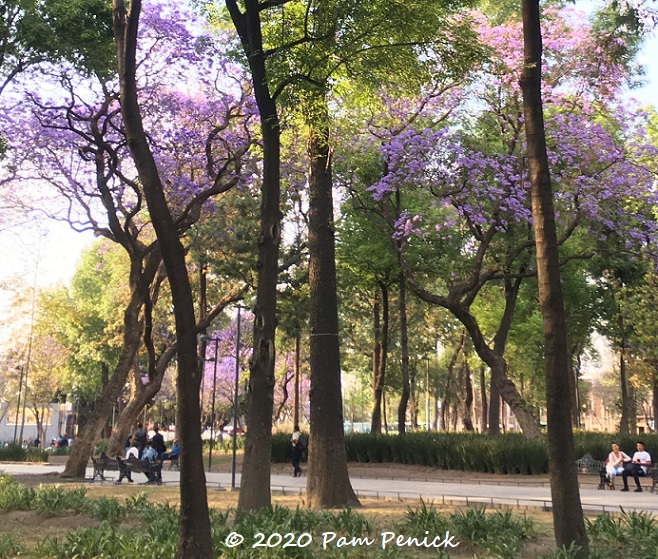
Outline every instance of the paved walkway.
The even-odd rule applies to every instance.
[[[426,499],[437,502],[496,505],[506,505],[514,507],[535,507],[550,509],[551,505],[550,488],[545,484],[538,485],[522,484],[514,485],[495,483],[495,480],[481,480],[470,484],[467,479],[440,482],[432,481],[389,479],[379,479],[360,477],[353,477],[351,481],[354,489],[360,497],[391,498],[402,500]],[[622,507],[624,511],[644,511],[658,515],[658,494],[653,494],[646,490],[642,493],[614,491],[600,491],[596,489],[596,482],[581,484],[581,500],[584,510],[594,512],[620,512]],[[40,474],[61,472],[64,466],[60,464],[30,465],[11,463],[0,464],[0,471],[16,474]],[[305,491],[306,477],[294,478],[288,475],[273,474],[271,478],[272,489],[279,492],[300,494]],[[231,488],[231,473],[206,473],[208,487]],[[163,481],[166,485],[179,483],[179,472],[166,469],[163,472]],[[108,472],[108,479],[113,479],[117,472]],[[89,479],[94,473],[90,467],[86,472]],[[239,488],[240,475],[236,476],[236,484]]]

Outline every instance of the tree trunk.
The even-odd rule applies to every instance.
[[[196,323],[193,298],[185,260],[185,251],[180,240],[178,231],[168,207],[158,169],[150,149],[143,125],[138,101],[135,58],[141,1],[131,0],[130,13],[126,13],[123,0],[113,0],[114,27],[120,83],[120,100],[127,140],[142,186],[149,213],[160,247],[169,282],[174,310],[178,356],[177,397],[178,402],[177,433],[181,448],[180,471],[180,506],[179,537],[177,555],[179,559],[212,559],[212,545],[202,453],[199,400],[198,396],[201,378],[197,357]]]
[[[439,396],[439,392],[438,388],[435,388],[435,392],[433,394],[433,400],[432,404],[433,406],[433,410],[432,431],[440,431],[440,415]]]
[[[475,318],[467,307],[458,301],[451,301],[449,309],[454,315],[465,327],[473,343],[474,348],[479,357],[489,366],[493,382],[497,387],[503,400],[509,405],[525,435],[530,438],[541,438],[542,434],[539,424],[524,400],[518,392],[513,382],[507,378],[507,364],[503,356],[489,346],[484,337]],[[490,412],[489,419],[498,422],[498,418],[493,419]],[[490,400],[490,406],[494,405],[493,396]]]
[[[622,341],[619,350],[619,369],[621,390],[622,412],[620,422],[620,434],[625,435],[633,435],[636,431],[635,408],[633,400],[630,394],[626,367],[625,344],[626,346],[625,336],[622,335]],[[623,318],[619,317],[620,328],[623,328]]]
[[[446,430],[449,430],[450,421],[449,420],[450,406],[453,399],[452,377],[459,354],[460,354],[465,337],[465,333],[463,330],[458,347],[453,352],[453,354],[447,368],[447,372],[444,391],[444,398],[441,410],[442,414],[441,422],[442,422]]]
[[[581,364],[582,344],[579,343],[575,345],[570,344],[569,349],[569,373],[572,384],[571,388],[572,394],[571,404],[572,406],[572,418],[573,426],[577,429],[581,427],[581,409],[579,385],[581,369]]]
[[[406,301],[406,285],[401,275],[399,285],[399,304],[400,326],[401,373],[401,394],[398,409],[398,433],[403,435],[406,431],[406,415],[410,394],[409,359],[408,334],[408,327]],[[438,414],[435,410],[435,418],[438,422]],[[434,428],[436,431],[436,424]]]
[[[417,369],[417,361],[414,360],[410,365],[410,398],[409,409],[411,426],[413,430],[418,430],[418,398],[416,382],[418,372]]]
[[[382,430],[382,401],[384,390],[387,363],[388,345],[389,319],[389,302],[388,289],[385,283],[378,282],[380,286],[382,315],[379,343],[374,346],[378,356],[374,359],[373,366],[374,371],[373,380],[373,409],[371,423],[371,433],[376,434],[381,434]],[[376,325],[379,321],[377,317]]]
[[[464,430],[470,432],[474,431],[473,420],[473,388],[470,368],[468,362],[467,347],[464,344],[463,351],[463,359],[462,366],[460,370],[460,385],[462,408]]]
[[[263,152],[260,218],[261,230],[259,237],[258,281],[254,314],[253,351],[248,389],[248,428],[246,437],[238,508],[245,510],[262,508],[271,505],[270,475],[271,469],[271,438],[273,405],[276,315],[278,260],[281,230],[280,193],[280,127],[275,101],[269,90],[260,21],[261,7],[258,0],[244,0],[244,14],[235,0],[225,0],[226,5],[239,36],[250,69],[256,102],[260,116]]]
[[[555,536],[558,547],[578,546],[577,557],[584,559],[590,555],[578,485],[570,408],[568,368],[567,332],[561,284],[559,255],[543,117],[541,86],[542,41],[538,0],[522,0],[522,10],[524,49],[524,65],[520,81],[523,99],[534,229],[540,306],[544,329],[544,359],[545,363],[549,466]]]
[[[293,425],[299,425],[299,415],[300,393],[300,363],[301,337],[298,331],[295,337],[295,348],[294,371],[294,402]]]
[[[110,440],[108,451],[108,456],[114,456],[123,452],[125,442],[137,421],[140,413],[144,410],[148,402],[152,401],[158,393],[161,388],[163,377],[159,375],[154,381],[147,384],[142,384],[139,378],[135,379],[134,393],[125,407],[117,419]]]
[[[373,333],[372,356],[372,379],[373,409],[371,415],[371,425],[370,429],[371,433],[379,434],[381,431],[381,392],[377,396],[378,376],[380,372],[381,342],[381,302],[380,304],[381,291],[376,287],[373,308]]]
[[[96,441],[111,416],[114,405],[122,394],[128,375],[136,357],[141,340],[142,326],[139,315],[148,294],[148,290],[157,272],[160,262],[159,251],[155,250],[147,255],[143,263],[140,255],[134,252],[131,256],[131,272],[129,278],[131,289],[131,299],[124,312],[122,349],[111,378],[103,388],[84,427],[79,432],[61,476],[65,478],[83,478]]]
[[[311,380],[309,461],[307,485],[308,505],[317,508],[355,507],[360,505],[349,479],[343,427],[336,279],[332,184],[332,179],[328,140],[329,134],[328,127],[317,129],[312,127],[307,145],[309,160],[309,273],[310,299],[310,360]],[[323,104],[323,114],[328,109]],[[320,122],[329,122],[325,119],[320,118]]]
[[[485,368],[483,364],[480,368],[480,379],[481,401],[482,402],[481,419],[482,423],[481,428],[481,432],[485,432],[488,427],[487,421],[489,416],[488,411],[488,403],[486,391],[486,383]]]
[[[653,375],[652,392],[652,399],[653,421],[654,421],[653,428],[653,432],[658,432],[658,362],[654,361],[652,364],[654,373]]]

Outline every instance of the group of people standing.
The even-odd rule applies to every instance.
[[[607,483],[609,488],[614,489],[614,481],[617,475],[621,475],[623,480],[623,487],[620,491],[629,491],[628,478],[633,476],[636,486],[635,492],[643,492],[639,478],[645,476],[652,463],[651,455],[645,449],[644,442],[638,441],[636,444],[636,451],[632,457],[621,451],[617,443],[612,443],[610,452],[607,459],[605,468],[607,477]]]

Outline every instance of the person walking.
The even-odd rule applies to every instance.
[[[292,451],[292,456],[291,460],[293,468],[293,477],[301,477],[302,473],[300,465],[304,451],[307,445],[305,439],[301,433],[298,425],[295,425],[293,433],[291,437]]]

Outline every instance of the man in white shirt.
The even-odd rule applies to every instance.
[[[633,455],[630,465],[623,471],[622,475],[624,486],[621,491],[629,491],[628,482],[628,477],[632,476],[635,481],[637,487],[634,492],[642,492],[642,489],[639,478],[645,476],[652,461],[650,454],[645,450],[645,446],[642,441],[638,441],[636,445],[637,450]]]
[[[130,447],[126,450],[125,457],[126,461],[132,457],[138,459],[139,452],[137,447],[135,441],[134,437],[130,439]],[[127,467],[121,470],[119,478],[116,484],[120,484],[125,476],[128,480],[128,482],[133,482],[130,469],[131,468]]]

